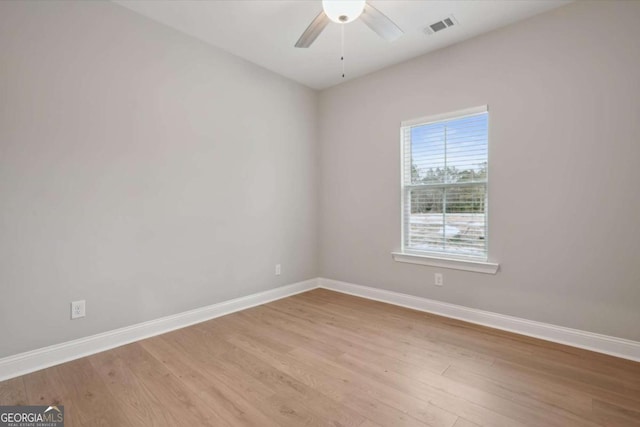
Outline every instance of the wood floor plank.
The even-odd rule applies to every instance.
[[[333,420],[344,426],[356,426],[362,423],[363,418],[356,412],[338,402],[331,399],[288,374],[269,364],[240,348],[236,347],[234,351],[229,354],[229,361],[244,369],[264,384],[275,388],[276,392],[273,398],[275,400],[282,398],[286,399],[287,406],[293,408],[293,402],[301,403],[296,410],[297,414],[303,411],[307,413],[309,418],[321,423],[329,413],[332,417],[325,419],[328,424]]]
[[[73,408],[76,406],[73,400],[70,392],[64,384],[57,367],[53,367],[28,374],[23,377],[27,394],[28,405],[52,405],[56,406],[63,405],[65,410],[65,427],[82,425],[78,413]]]
[[[27,397],[25,385],[23,377],[18,377],[0,383],[0,405],[5,406],[11,406],[16,405],[21,406],[27,404]]]
[[[430,337],[422,336],[440,344],[444,342],[459,347],[471,347],[477,352],[496,358],[536,368],[542,366],[543,371],[552,370],[559,377],[569,380],[574,380],[606,390],[622,393],[632,399],[640,400],[640,382],[636,380],[640,374],[636,363],[569,347],[532,338],[467,323],[451,319],[440,320],[432,322],[436,326],[427,333]],[[339,304],[352,309],[356,308],[359,300],[354,297],[338,298]],[[368,301],[364,304],[380,310],[385,304],[374,301]],[[318,290],[314,294],[320,293],[326,299],[336,299],[335,295],[326,296],[328,291]],[[422,313],[407,309],[413,319],[420,317]],[[411,328],[410,335],[422,334],[417,328]],[[442,323],[455,328],[451,330],[442,329]],[[325,301],[322,308],[326,310],[330,303]],[[559,349],[572,349],[566,353]]]
[[[494,329],[457,320],[406,309],[399,307],[386,308],[387,304],[375,301],[368,301],[362,304],[357,297],[337,295],[321,288],[295,297],[307,299],[313,298],[322,300],[325,310],[330,302],[353,309],[360,306],[366,307],[359,311],[372,314],[391,311],[393,313],[404,310],[405,314],[401,319],[411,318],[418,321],[409,326],[403,325],[412,333],[433,332],[449,335],[452,329],[464,328],[467,333],[463,335],[465,341],[474,338],[478,341],[473,343],[475,348],[479,349],[478,343],[490,342],[490,350],[494,351],[506,344],[507,355],[511,352],[516,355],[528,357],[554,360],[553,362],[595,373],[626,383],[631,390],[638,390],[640,386],[633,375],[629,378],[629,373],[640,375],[640,364],[635,362],[547,341]],[[399,317],[391,318],[386,314],[384,320],[390,324]],[[422,322],[426,315],[430,322]],[[452,335],[459,338],[459,332]]]
[[[600,421],[605,425],[620,426],[620,427],[635,426],[640,426],[640,406],[636,407],[635,410],[626,408],[613,404],[594,399],[593,404],[593,410],[594,418]]]
[[[581,425],[585,423],[583,415],[592,411],[592,397],[582,393],[564,393],[546,385],[538,386],[535,382],[525,383],[499,377],[492,377],[491,374],[485,376],[451,366],[443,375],[458,383],[473,387],[518,403],[543,413],[553,413],[564,419],[564,424],[574,423],[574,425]]]
[[[451,426],[455,419],[455,415],[434,406],[427,402],[422,402],[409,396],[402,396],[394,390],[384,389],[370,381],[365,381],[345,371],[338,371],[314,365],[313,361],[295,357],[285,354],[275,354],[266,347],[262,347],[249,337],[239,337],[232,340],[234,344],[300,381],[328,396],[347,405],[365,417],[376,414],[375,419],[385,419],[394,424],[413,425],[417,421],[433,426]],[[322,358],[321,354],[314,352],[317,357]],[[409,420],[404,414],[411,416]],[[367,398],[361,399],[364,394]]]
[[[67,426],[241,426],[446,427],[587,427],[640,426],[640,364],[443,317],[321,289],[317,289],[135,343],[0,383],[0,404],[64,404]]]
[[[384,378],[370,372],[363,375],[362,371],[340,361],[331,361],[322,358],[318,355],[305,349],[297,349],[292,353],[299,358],[307,360],[319,369],[329,372],[339,373],[343,378],[351,378],[364,384],[366,388],[374,392],[376,398],[391,406],[395,407],[417,418],[430,417],[429,408],[433,406],[444,409],[456,415],[464,415],[471,419],[478,420],[485,425],[500,427],[514,427],[524,425],[512,419],[468,401],[429,387],[423,384],[402,378],[398,378],[398,383],[390,382]],[[424,406],[428,402],[430,406]]]
[[[264,402],[274,394],[268,389],[261,392],[254,387],[234,387],[234,384],[241,384],[246,382],[246,378],[234,378],[233,374],[226,373],[220,368],[221,364],[219,358],[209,359],[203,364],[199,357],[174,346],[160,336],[144,341],[140,344],[165,364],[169,370],[173,373],[194,393],[199,395],[205,404],[211,408],[231,425],[236,426],[277,426],[277,424],[259,410],[259,403]]]
[[[65,408],[65,419],[70,418],[74,425],[80,426],[89,425],[121,425],[125,427],[131,426],[129,419],[119,408],[113,396],[91,365],[88,358],[84,358],[59,365],[53,368],[58,373],[51,378],[61,382],[60,386],[54,383],[55,388],[62,387],[63,393],[62,402]]]
[[[164,409],[162,403],[151,393],[147,392],[146,388],[126,364],[112,352],[105,352],[89,357],[90,362],[101,377],[116,400],[120,411],[130,414],[129,423],[134,426],[157,425],[180,425],[178,415]]]
[[[478,424],[473,423],[463,418],[459,417],[453,427],[478,427]]]
[[[425,393],[432,394],[435,390],[459,397],[524,424],[533,423],[539,425],[562,427],[569,426],[579,427],[591,425],[588,421],[575,419],[567,415],[551,414],[533,405],[521,404],[510,399],[494,393],[490,390],[474,387],[473,384],[459,383],[441,375],[436,375],[426,372],[414,381],[410,382],[398,375],[379,368],[376,364],[358,359],[346,354],[340,362],[345,365],[366,375],[374,376],[407,393],[420,394]]]
[[[274,322],[283,334],[293,330],[301,334],[305,331],[313,333],[314,346],[302,346],[309,349],[314,348],[327,353],[328,358],[338,356],[347,351],[354,353],[360,352],[366,354],[377,353],[407,363],[419,366],[423,369],[430,369],[439,374],[451,364],[451,356],[447,356],[424,349],[419,352],[407,350],[406,342],[399,346],[397,341],[387,339],[380,337],[374,341],[368,337],[353,333],[332,325],[318,324],[303,324],[296,318],[287,317],[277,310],[273,310],[267,307],[260,318],[262,322],[279,319]]]
[[[313,338],[314,345],[308,345],[299,346],[319,352],[325,353],[327,357],[336,357],[347,351],[354,353],[369,354],[373,353],[396,359],[402,362],[418,366],[422,369],[428,369],[440,373],[449,366],[452,358],[426,350],[418,352],[406,350],[395,345],[393,341],[371,340],[356,334],[323,324],[304,324],[300,319],[288,317],[277,310],[266,307],[259,318],[261,322],[270,323],[278,327],[281,334],[288,334],[292,331],[297,334],[310,333]]]
[[[283,335],[285,335],[285,340],[294,347],[312,348],[316,351],[324,353],[331,358],[341,354],[345,351],[338,346],[335,341],[320,340],[317,328],[310,330],[308,324],[298,329],[290,318],[277,317],[277,312],[257,308],[254,310],[248,310],[239,314],[249,320],[247,323],[252,325],[251,331],[255,331],[259,327],[261,337],[262,335],[278,342],[283,341]],[[313,331],[312,335],[308,334]]]
[[[64,385],[57,369],[50,368],[28,374],[23,377],[27,394],[28,403],[31,405],[64,405],[69,393]]]
[[[204,404],[199,395],[190,393],[184,384],[159,361],[151,355],[138,343],[135,343],[111,350],[128,368],[135,376],[140,384],[140,389],[151,398],[157,401],[159,405],[157,409],[167,411],[180,417],[181,424],[190,425],[210,426],[229,425],[222,417]]]
[[[330,316],[312,307],[300,308],[301,304],[296,301],[279,301],[271,307],[294,318],[311,319],[315,324],[320,325],[321,330],[357,343],[371,343],[379,348],[383,348],[389,351],[399,351],[406,357],[433,357],[434,362],[436,357],[433,353],[453,357],[468,361],[468,363],[483,363],[489,365],[493,362],[493,358],[480,356],[457,346],[443,346],[440,341],[431,342],[422,338],[412,338],[389,329],[382,324],[373,327],[366,321],[361,319],[358,323],[343,319],[338,315]],[[308,313],[308,317],[300,314],[300,310]]]

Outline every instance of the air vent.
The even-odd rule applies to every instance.
[[[441,31],[458,24],[457,20],[456,20],[452,14],[450,16],[440,21],[438,21],[424,28],[424,32],[428,35],[436,34],[434,33]]]

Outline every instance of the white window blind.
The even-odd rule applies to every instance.
[[[487,260],[488,246],[487,214],[488,202],[487,192],[488,164],[488,114],[486,106],[465,111],[402,123],[401,132],[403,165],[402,191],[403,203],[403,252],[414,252],[429,255]]]

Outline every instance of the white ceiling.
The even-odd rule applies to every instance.
[[[392,43],[386,42],[359,20],[345,25],[345,55],[346,77],[341,78],[340,45],[340,25],[331,23],[309,49],[294,48],[294,44],[308,25],[322,9],[321,0],[238,0],[190,1],[158,0],[154,1],[114,0],[119,4],[157,21],[193,36],[282,75],[315,89],[322,89],[492,30],[566,4],[567,0],[477,0],[457,1],[428,0],[370,0],[369,2],[389,17],[405,32],[404,36]],[[430,24],[443,19],[453,13],[459,25],[428,36],[422,30]]]

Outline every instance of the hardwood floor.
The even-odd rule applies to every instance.
[[[295,426],[318,425],[371,427],[376,426],[516,427],[521,426],[640,426],[640,363],[633,362],[325,290],[318,289],[0,383],[0,404],[64,404],[68,426]]]

